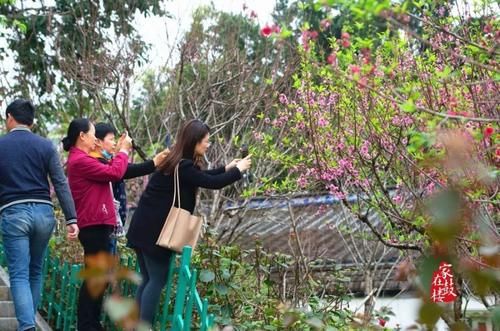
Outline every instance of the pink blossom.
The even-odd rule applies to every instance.
[[[382,138],[381,140],[381,144],[382,146],[387,152],[392,153],[394,152],[396,148],[395,144],[391,141],[385,138]]]
[[[338,187],[332,184],[331,184],[327,186],[327,188],[332,195],[338,199],[341,200],[345,198],[345,194],[343,192],[342,193]]]
[[[297,185],[301,188],[306,188],[308,183],[307,177],[303,175],[301,175],[297,180]]]
[[[450,96],[449,99],[449,100],[448,104],[451,109],[452,109],[456,108],[458,103],[456,98],[454,96]]]
[[[488,25],[487,23],[483,29],[483,32],[487,34],[491,33],[492,31],[492,26],[489,22]]]
[[[435,184],[433,181],[429,183],[425,188],[425,193],[428,195],[430,195],[434,193],[435,189]]]
[[[324,181],[332,181],[336,177],[333,172],[326,170],[321,174],[320,179]]]
[[[362,88],[367,87],[368,84],[367,77],[364,76],[362,77],[358,80],[358,83]]]
[[[487,139],[492,136],[492,135],[494,132],[494,128],[490,126],[488,126],[484,131],[484,138]]]
[[[397,204],[401,204],[403,201],[403,200],[402,196],[398,194],[399,195],[396,195],[392,198],[393,202]]]
[[[345,32],[342,32],[341,34],[341,38],[344,39],[348,40],[350,37],[349,33]]]
[[[318,126],[321,127],[325,127],[329,125],[329,121],[326,119],[322,117],[318,120]]]
[[[288,100],[286,95],[282,93],[279,95],[279,99],[280,103],[285,105],[288,104]]]
[[[364,157],[369,159],[372,156],[369,153],[369,149],[370,143],[369,141],[365,141],[361,147],[360,150],[360,154]]]
[[[333,105],[337,103],[339,95],[335,93],[333,93],[329,95],[328,101],[328,105]]]
[[[302,120],[300,123],[299,121],[296,125],[296,128],[299,130],[304,130],[306,127],[305,123]]]
[[[345,159],[340,159],[339,162],[340,167],[346,170],[348,170],[352,169],[352,163],[351,161],[344,158]]]
[[[258,141],[262,141],[263,139],[263,134],[260,132],[254,131],[253,133],[254,139]]]
[[[442,17],[445,15],[446,8],[442,6],[440,8],[439,6],[438,13],[441,18]]]
[[[317,214],[320,215],[325,214],[328,210],[329,207],[326,205],[320,205],[318,209]]]
[[[335,64],[336,64],[337,57],[336,53],[331,53],[327,58],[327,63],[332,65]]]
[[[266,37],[266,38],[270,36],[273,32],[273,28],[270,26],[266,24],[260,31],[261,36]]]
[[[399,127],[402,126],[408,126],[412,124],[413,124],[413,118],[412,118],[409,116],[404,116],[402,117],[397,115],[395,116],[394,116],[391,122],[394,125]]]
[[[320,21],[320,26],[322,30],[324,30],[328,29],[331,25],[331,20],[327,18],[324,19]]]
[[[303,30],[301,37],[302,45],[307,51],[308,47],[308,42],[317,38],[318,36],[318,32],[316,31]]]
[[[344,39],[341,41],[341,45],[345,48],[351,47],[350,46],[350,41],[346,39]]]
[[[404,116],[402,119],[402,123],[407,126],[408,126],[414,123],[414,121],[412,117],[408,116]]]
[[[280,120],[276,120],[276,119],[272,121],[272,125],[276,127],[282,127],[284,123],[284,122]]]
[[[318,100],[317,102],[319,106],[323,108],[326,107],[327,101],[324,95],[321,95]]]
[[[318,32],[313,30],[313,32],[312,30],[309,34],[311,39],[315,39],[318,38],[319,34]]]
[[[361,68],[357,65],[349,65],[349,68],[352,74],[360,74]]]
[[[303,31],[301,37],[301,42],[304,49],[307,50],[309,48],[309,44],[308,43],[310,39],[309,35],[309,31],[305,30],[307,31]]]

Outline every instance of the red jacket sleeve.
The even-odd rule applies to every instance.
[[[125,153],[119,152],[108,164],[103,164],[98,160],[90,156],[85,156],[78,160],[73,166],[73,170],[82,176],[94,181],[103,182],[113,182],[121,180],[127,170],[128,162],[128,157]]]

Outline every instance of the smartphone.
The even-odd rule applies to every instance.
[[[253,182],[253,176],[251,172],[249,171],[245,171],[247,172],[243,173],[243,185],[245,188],[249,186],[249,183]],[[242,158],[244,158],[248,156],[249,154],[249,149],[247,145],[245,144],[243,144],[240,149],[241,157]]]
[[[164,140],[164,145],[166,148],[170,148],[171,146],[171,137],[170,133],[167,133]]]
[[[242,158],[244,158],[248,156],[249,152],[248,146],[245,144],[243,144],[240,149],[241,157]]]

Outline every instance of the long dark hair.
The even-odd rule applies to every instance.
[[[91,124],[90,120],[86,118],[79,118],[71,121],[67,132],[67,136],[62,139],[63,147],[65,151],[69,151],[71,147],[74,147],[81,132],[86,133],[90,130]]]
[[[199,143],[210,133],[210,128],[202,121],[194,119],[185,123],[177,135],[175,144],[171,149],[168,155],[158,167],[159,170],[166,174],[173,174],[176,166],[182,159],[190,159],[194,161],[195,165],[202,167],[204,164],[201,156],[195,155],[195,146]]]

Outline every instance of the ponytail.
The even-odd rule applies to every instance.
[[[67,136],[62,139],[63,147],[64,151],[69,151],[71,147],[74,147],[79,137],[81,132],[87,133],[90,130],[91,124],[89,120],[85,118],[79,118],[73,120],[68,127]]]

